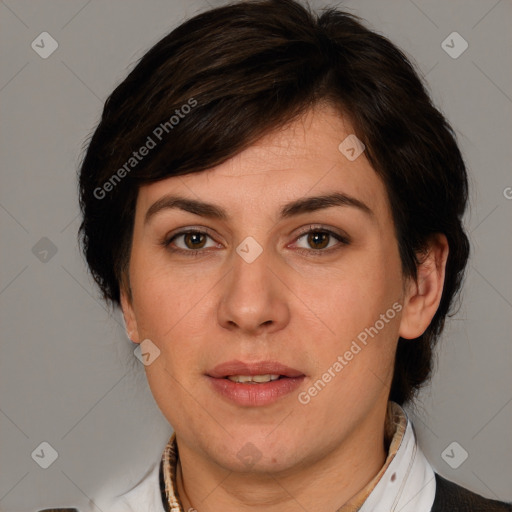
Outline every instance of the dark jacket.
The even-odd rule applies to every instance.
[[[447,480],[436,473],[436,492],[434,501],[431,512],[499,512],[512,511],[512,502],[508,503],[485,498],[467,489]]]

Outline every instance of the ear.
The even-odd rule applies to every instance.
[[[121,289],[120,296],[121,307],[124,319],[128,337],[132,342],[137,343],[141,342],[138,330],[136,318],[134,312],[132,301],[131,297],[129,297],[127,292],[123,289]]]
[[[420,255],[420,263],[418,267],[416,280],[410,279],[407,284],[399,332],[400,337],[407,339],[413,339],[422,335],[428,327],[438,308],[442,295],[444,283],[446,265],[449,249],[445,234],[435,234],[430,238],[426,252]]]

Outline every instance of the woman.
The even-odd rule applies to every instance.
[[[412,424],[402,408],[430,376],[432,352],[463,277],[470,247],[461,222],[467,199],[466,168],[449,124],[431,102],[419,78],[404,54],[385,38],[365,28],[358,18],[333,8],[317,16],[292,0],[237,2],[191,18],[155,45],[106,101],[102,119],[91,140],[80,171],[83,251],[105,299],[122,308],[130,340],[138,344],[153,397],[175,431],[160,459],[137,486],[112,501],[103,510],[212,511],[257,510],[376,511],[512,510],[511,505],[479,496],[437,475],[418,447]]]

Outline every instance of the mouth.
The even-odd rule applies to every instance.
[[[238,405],[250,407],[268,405],[275,402],[296,389],[303,382],[305,375],[298,370],[274,361],[264,361],[253,363],[247,363],[235,360],[218,365],[206,374],[215,392],[219,394],[222,398]]]
[[[263,361],[251,363],[241,362],[243,361],[233,360],[218,365],[206,374],[214,378],[228,378],[237,382],[266,382],[276,380],[280,378],[297,378],[305,375],[298,370],[274,361]],[[238,378],[243,380],[236,380]]]
[[[224,377],[234,382],[252,384],[259,384],[273,381],[278,380],[282,378],[288,378],[280,375],[268,374],[263,375],[252,375],[254,376],[246,375],[232,375]]]

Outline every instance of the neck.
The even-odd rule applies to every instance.
[[[359,427],[336,449],[312,463],[307,463],[290,469],[285,472],[260,474],[240,474],[224,469],[206,460],[185,444],[179,443],[179,457],[176,476],[178,491],[184,510],[195,509],[201,512],[255,510],[264,509],[269,512],[301,512],[305,510],[336,511],[349,502],[375,477],[384,464],[387,456],[385,447],[384,430],[385,408],[380,420],[374,417]],[[377,430],[374,425],[381,425]]]

